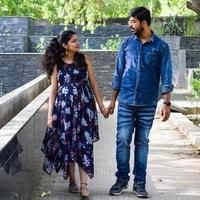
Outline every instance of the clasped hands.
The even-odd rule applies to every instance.
[[[102,114],[105,118],[108,118],[111,113],[111,116],[114,112],[115,104],[114,100],[113,102],[112,100],[107,108],[104,106],[101,107],[100,110]]]

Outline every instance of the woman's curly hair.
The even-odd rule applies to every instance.
[[[62,33],[57,37],[54,37],[54,38],[50,40],[50,44],[47,47],[44,54],[42,61],[42,65],[46,72],[47,72],[49,78],[51,76],[54,67],[61,58],[65,56],[66,52],[66,50],[63,46],[63,42],[65,44],[67,44],[70,39],[71,39],[72,35],[77,34],[73,31],[67,30],[67,31],[60,32]],[[80,68],[85,67],[87,67],[84,54],[77,52],[76,52],[74,56],[74,60],[75,66]]]

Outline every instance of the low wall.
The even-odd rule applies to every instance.
[[[44,155],[41,151],[42,140],[43,140],[46,128],[47,114],[46,103],[31,119],[21,131],[17,134],[17,138],[19,142],[23,149],[23,151],[18,155],[21,162],[21,169],[16,175],[8,174],[4,171],[4,168],[0,168],[0,200],[32,200],[31,196],[34,196],[34,192],[36,188],[40,184],[41,178],[44,174],[42,167]]]
[[[47,88],[48,84],[48,80],[46,76],[47,75],[41,75],[39,77],[17,89],[0,98],[0,113],[4,113],[1,115],[0,116],[0,128],[2,127],[9,121],[21,110],[37,96],[45,89]]]

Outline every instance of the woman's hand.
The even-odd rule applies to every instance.
[[[109,117],[109,113],[107,108],[104,106],[103,105],[100,109],[101,112],[104,117],[107,118]]]
[[[48,128],[52,128],[53,127],[52,124],[53,120],[52,116],[50,117],[48,117],[47,124]]]

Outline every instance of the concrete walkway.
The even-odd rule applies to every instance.
[[[192,147],[188,139],[171,125],[170,121],[162,123],[158,116],[155,116],[154,124],[151,132],[150,141],[150,147],[147,183],[147,189],[151,196],[151,200],[200,200],[200,156],[195,152],[195,148]],[[132,174],[129,183],[129,187],[121,196],[117,197],[109,196],[109,187],[115,182],[115,178],[114,174],[116,169],[115,156],[115,141],[116,119],[116,115],[111,116],[110,118],[106,120],[101,116],[99,115],[100,134],[101,140],[95,144],[95,177],[89,181],[89,188],[91,195],[90,200],[108,200],[121,199],[126,200],[130,199],[134,200],[138,199],[132,192],[133,177]],[[32,200],[46,199],[51,200],[76,200],[80,199],[79,195],[73,195],[67,192],[68,182],[63,180],[62,173],[49,176],[44,173],[41,182],[33,193]],[[51,191],[51,194],[41,198],[41,193]],[[132,161],[130,166],[133,167],[133,150],[132,153]]]

